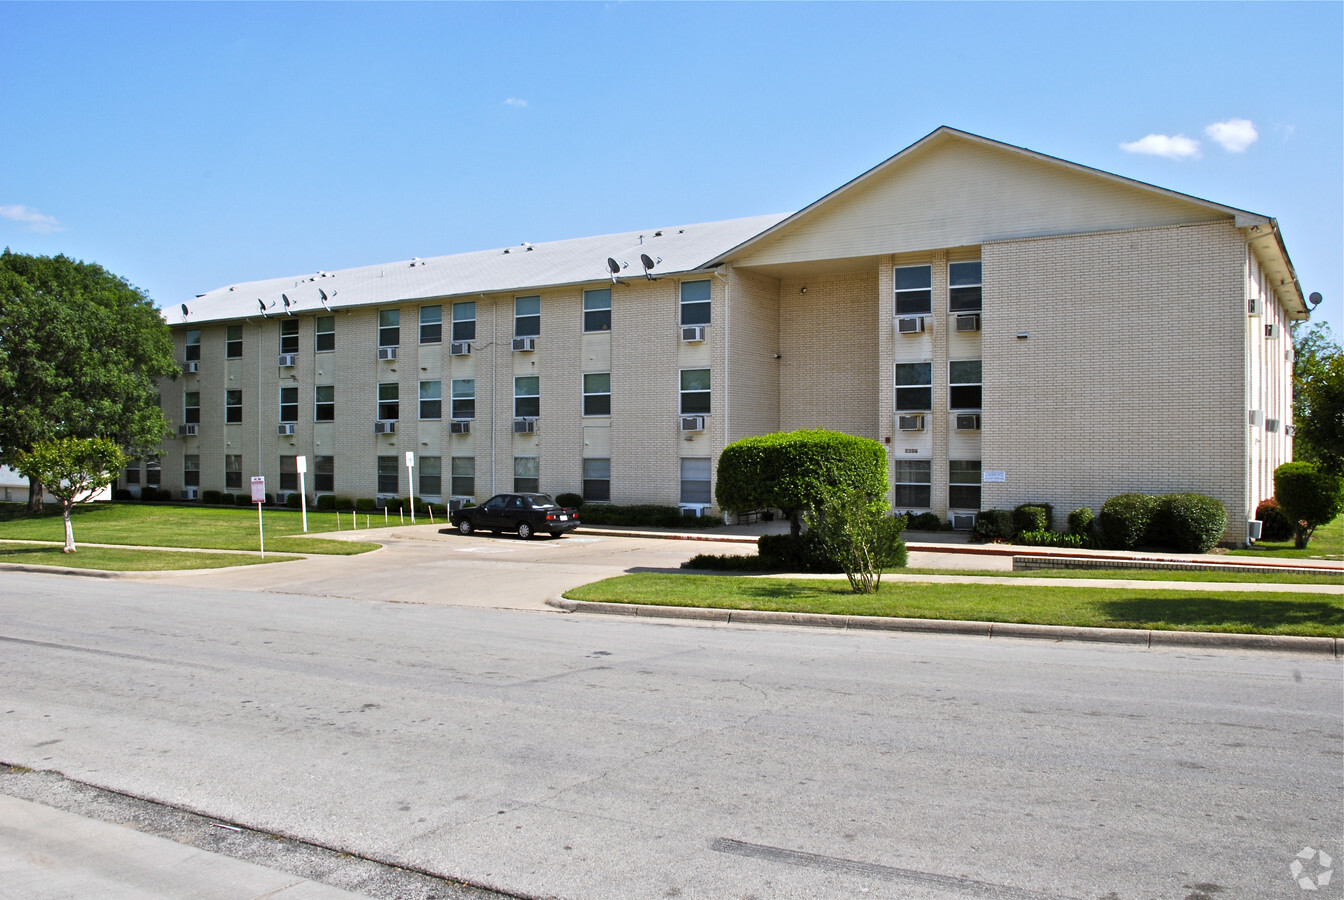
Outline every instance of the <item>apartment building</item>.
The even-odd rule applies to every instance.
[[[581,493],[591,502],[679,504],[691,511],[713,508],[714,464],[723,445],[748,435],[822,427],[874,438],[889,447],[894,508],[934,512],[966,528],[977,510],[1045,500],[1063,513],[1125,491],[1197,491],[1219,498],[1229,509],[1228,539],[1240,539],[1257,502],[1272,493],[1273,467],[1291,458],[1291,347],[1287,327],[1310,314],[1275,220],[944,127],[796,213],[661,228],[229,285],[192,299],[169,316],[186,374],[163,388],[163,407],[179,432],[123,477],[125,487],[153,484],[195,497],[200,490],[245,491],[252,475],[264,475],[271,493],[298,491],[298,458],[307,459],[307,493],[467,501],[510,489]]]

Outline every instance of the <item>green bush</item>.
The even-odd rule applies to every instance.
[[[943,522],[937,514],[930,512],[915,513],[909,512],[904,514],[907,520],[907,529],[911,531],[937,532],[944,529]]]
[[[334,495],[328,494],[321,494],[316,496],[316,501],[315,505],[317,510],[322,511],[328,511],[336,509],[336,499]]]
[[[1013,526],[1015,533],[1051,530],[1053,517],[1051,505],[1032,503],[1017,506],[1013,512]]]
[[[754,572],[777,571],[774,560],[756,555],[699,554],[681,564],[681,568],[717,571],[749,571]]]
[[[135,499],[130,490],[123,488],[113,490],[113,499],[119,501],[131,501]]]
[[[757,539],[758,556],[767,563],[767,568],[790,572],[835,574],[841,571],[839,565],[828,559],[815,534],[809,530],[798,535],[786,534],[766,534]]]
[[[1307,462],[1289,462],[1278,467],[1274,472],[1275,490],[1274,495],[1284,515],[1294,526],[1294,544],[1299,550],[1306,547],[1316,527],[1328,523],[1339,515],[1344,504],[1344,479],[1321,471],[1315,464]]]
[[[1087,537],[1091,536],[1095,517],[1092,509],[1088,507],[1081,507],[1070,512],[1067,519],[1070,534]]]
[[[1261,541],[1285,541],[1294,536],[1295,529],[1292,522],[1284,515],[1275,498],[1271,497],[1261,502],[1257,507],[1255,518],[1262,522]]]
[[[374,499],[368,498],[359,498],[354,501],[354,508],[359,511],[366,512],[372,512],[377,509],[377,505]]]
[[[218,504],[231,506],[236,505],[236,498],[234,493],[230,492],[223,492],[219,494]]]
[[[352,498],[340,496],[336,496],[334,502],[334,508],[338,511],[349,511],[355,509],[355,502]]]
[[[403,511],[405,501],[401,498],[386,498],[382,504],[382,508],[386,509],[389,515]]]
[[[203,504],[217,505],[220,504],[222,496],[221,492],[217,490],[204,490],[201,495]]]
[[[581,523],[592,525],[619,525],[639,527],[661,527],[685,529],[704,529],[723,525],[723,517],[708,515],[697,517],[684,514],[679,507],[655,505],[637,505],[621,506],[609,504],[589,504],[584,507],[580,516]]]
[[[1045,530],[1023,532],[1017,535],[1015,539],[1016,543],[1027,546],[1042,546],[1068,548],[1081,548],[1087,546],[1087,537],[1083,535],[1061,533]]]
[[[1147,536],[1158,505],[1157,498],[1138,493],[1124,493],[1108,499],[1102,506],[1097,522],[1102,539],[1109,549],[1129,550],[1140,544]]]
[[[974,539],[981,541],[1011,540],[1016,532],[1013,512],[1006,510],[982,510],[977,513],[975,525],[972,530],[972,535]]]
[[[569,492],[558,494],[554,499],[557,504],[563,507],[579,509],[583,507],[584,499],[580,494]]]
[[[242,507],[246,507],[252,505],[251,502],[250,494],[244,493],[235,494],[235,505]]]
[[[287,498],[285,504],[288,508],[299,509],[302,503],[303,495],[297,492],[291,492]]]
[[[1158,507],[1154,515],[1154,523],[1159,523],[1161,539],[1158,543],[1184,553],[1204,553],[1216,546],[1227,526],[1227,513],[1222,503],[1214,498],[1195,493],[1176,493],[1158,497]]]

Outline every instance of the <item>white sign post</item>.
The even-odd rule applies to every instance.
[[[301,511],[302,529],[303,533],[307,533],[306,502],[306,483],[307,459],[306,455],[301,455],[296,458],[296,466],[299,479],[300,505]]]
[[[259,528],[259,541],[261,556],[264,560],[264,531],[262,519],[262,508],[265,498],[265,483],[264,476],[252,476],[251,481],[251,501],[257,504]]]
[[[406,451],[405,456],[408,473],[408,494],[410,501],[411,517],[411,521],[414,526],[415,523],[414,494],[413,466],[414,468],[414,455],[413,451]]]

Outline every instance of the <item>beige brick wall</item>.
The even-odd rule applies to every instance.
[[[735,270],[731,276],[729,322],[730,336],[726,362],[728,373],[726,391],[729,415],[725,444],[750,436],[772,433],[779,429],[782,358],[776,358],[780,353],[780,284],[777,279]]]

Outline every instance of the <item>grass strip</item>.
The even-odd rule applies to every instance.
[[[1006,578],[1034,578],[1217,583],[1260,583],[1338,586],[1344,583],[1344,569],[1337,573],[1296,572],[1279,574],[1275,573],[1136,569],[1054,569],[1023,571],[970,570],[959,569],[906,568],[892,571],[887,574],[912,575],[940,575]]]
[[[269,555],[264,559],[253,555],[184,551],[172,551],[111,547],[82,547],[74,554],[63,554],[60,546],[19,544],[0,541],[0,563],[12,563],[107,571],[166,571],[219,568],[289,561],[302,558],[297,556]]]
[[[258,542],[257,510],[125,503],[97,503],[78,506],[71,517],[77,543],[89,543],[256,551]],[[310,535],[303,535],[301,517],[298,510],[266,509],[263,514],[267,550],[336,555],[354,555],[376,549],[376,543],[324,540],[314,532],[336,532],[336,513],[310,512],[308,518]],[[46,507],[41,515],[28,514],[24,503],[0,503],[0,539],[64,542],[64,525],[58,507]],[[349,530],[353,515],[347,512],[340,515],[343,527]],[[389,525],[401,524],[397,517],[391,517]],[[381,526],[381,514],[371,520]],[[361,528],[366,517],[360,514]]]
[[[1344,514],[1325,525],[1319,526],[1314,533],[1307,547],[1300,550],[1295,548],[1291,539],[1284,542],[1257,542],[1253,548],[1230,550],[1229,554],[1240,556],[1257,556],[1284,559],[1307,559],[1340,560],[1344,559]]]
[[[845,581],[639,573],[611,578],[564,592],[570,599],[601,602],[853,615],[983,621],[1079,626],[1340,637],[1344,636],[1344,598],[1317,595],[1073,587],[900,583],[884,582],[876,595],[853,595]]]

